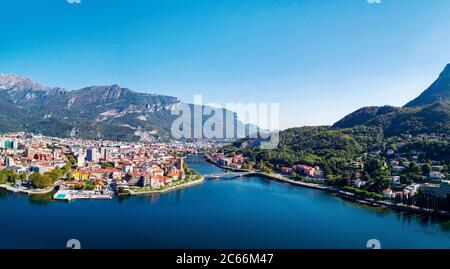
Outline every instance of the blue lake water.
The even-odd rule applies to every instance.
[[[44,197],[29,198],[29,196],[0,191],[0,248],[65,248],[68,239],[79,239],[82,248],[365,248],[368,239],[379,239],[383,248],[450,248],[450,222],[433,218],[386,210],[369,208],[343,201],[329,194],[254,177],[234,179],[225,177],[218,180],[208,180],[201,184],[165,194],[99,201],[75,201],[71,203],[53,201]],[[220,173],[221,169],[197,159],[191,159],[187,164],[204,174]]]

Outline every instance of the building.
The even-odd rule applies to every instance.
[[[84,153],[80,152],[79,153],[77,156],[77,166],[80,167],[84,167],[85,161],[85,157]]]
[[[184,158],[177,158],[176,161],[176,168],[180,170],[184,170]]]
[[[397,186],[395,185],[400,185],[401,183],[400,176],[393,176],[391,179],[391,181],[392,185]]]
[[[4,148],[5,149],[14,149],[14,150],[18,148],[18,144],[17,141],[13,140],[3,140],[1,144],[0,143],[0,147]]]
[[[392,198],[394,197],[394,192],[390,189],[387,189],[383,190],[383,195],[387,197]]]
[[[430,172],[429,176],[430,180],[437,181],[439,181],[445,179],[445,175],[443,173],[435,171],[431,171],[433,172]]]
[[[125,173],[129,173],[133,172],[133,166],[131,165],[125,165],[123,170]]]
[[[304,165],[295,165],[291,168],[293,168],[293,170],[303,175],[310,176],[310,177],[314,177],[315,175],[316,169],[312,167]]]
[[[221,166],[230,166],[228,165],[232,163],[232,159],[230,158],[222,157],[224,158],[220,158],[217,160],[217,164]]]
[[[36,165],[34,166],[32,166],[31,169],[32,172],[41,173],[41,174],[44,173],[49,172],[53,170],[53,167],[48,166]]]
[[[244,157],[240,155],[237,155],[232,158],[232,162],[238,164],[243,164],[245,160],[245,158]]]
[[[405,168],[406,167],[400,166],[393,166],[392,168],[392,172],[397,173],[401,173]]]
[[[287,167],[281,167],[280,169],[282,173],[287,174],[292,174],[293,170],[293,168]]]
[[[424,184],[421,188],[421,189],[426,195],[434,197],[443,198],[447,198],[450,193],[450,181],[443,180],[439,185],[435,184]]]
[[[43,152],[45,153],[35,153],[33,159],[40,161],[51,161],[52,159],[52,154],[50,153]]]
[[[15,163],[13,158],[11,157],[6,156],[4,161],[5,167],[11,167],[15,166]]]
[[[355,180],[352,182],[352,184],[353,186],[357,188],[360,188],[366,184],[366,182],[359,179]]]
[[[416,194],[419,190],[421,186],[420,184],[412,184],[408,186],[403,190],[404,194],[410,195],[412,196]]]
[[[86,153],[86,159],[91,162],[98,162],[99,160],[99,156],[98,152],[96,148],[90,148],[92,149],[88,149]]]

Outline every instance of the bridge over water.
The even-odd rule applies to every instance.
[[[204,178],[207,179],[216,179],[222,177],[229,176],[233,178],[246,176],[247,175],[252,174],[249,172],[223,172],[225,173],[212,174],[204,175]]]

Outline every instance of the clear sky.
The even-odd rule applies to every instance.
[[[0,0],[0,72],[17,74],[29,77],[46,85],[77,89],[85,86],[118,84],[136,91],[178,96],[183,101],[192,102],[194,94],[202,94],[206,102],[280,102],[281,127],[330,124],[362,106],[387,104],[401,106],[418,95],[434,80],[450,60],[450,0],[384,0],[378,4],[373,0],[129,0],[83,0],[78,4],[69,4],[70,0]]]

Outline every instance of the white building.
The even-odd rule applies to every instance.
[[[404,192],[412,196],[416,194],[421,186],[420,184],[412,184],[408,186],[404,189]]]
[[[445,176],[443,173],[435,171],[431,171],[433,172],[430,172],[429,176],[430,180],[437,181],[442,180],[446,177]]]
[[[133,166],[131,165],[125,165],[124,167],[124,171],[125,173],[129,173],[133,172]]]
[[[395,185],[400,185],[401,183],[400,176],[393,176],[391,180],[392,185],[397,186]]]
[[[84,153],[80,152],[79,153],[77,156],[77,166],[80,167],[84,167],[85,161],[85,157]]]
[[[5,165],[6,167],[10,167],[15,166],[15,163],[13,158],[9,157],[5,157]]]
[[[392,167],[392,172],[398,173],[402,172],[405,168],[406,167],[400,166],[396,166]]]

